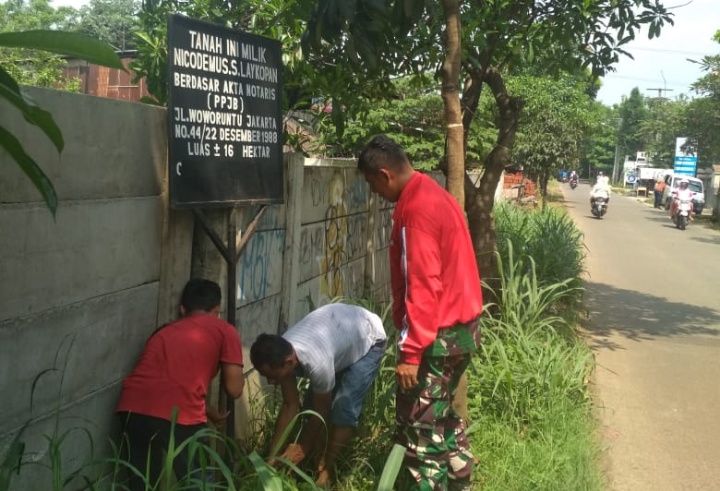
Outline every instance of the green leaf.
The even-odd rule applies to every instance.
[[[256,471],[263,490],[268,491],[283,491],[282,482],[278,475],[272,470],[270,468],[264,460],[260,457],[258,453],[254,451],[248,457]]]
[[[25,449],[25,443],[20,440],[29,423],[25,423],[15,436],[9,446],[6,450],[0,461],[0,489],[5,490],[10,489],[11,482],[13,474],[19,475],[23,464],[22,459]]]
[[[22,170],[35,186],[42,196],[54,217],[58,205],[58,201],[56,193],[52,183],[35,161],[26,153],[22,145],[18,139],[4,128],[0,126],[0,146],[6,150],[13,158]]]
[[[42,109],[38,106],[27,96],[23,94],[20,88],[12,77],[4,70],[0,66],[0,97],[5,99],[19,109],[23,115],[26,121],[40,128],[48,137],[52,141],[59,153],[64,149],[64,142],[62,133],[50,113]]]
[[[388,458],[379,481],[378,487],[378,491],[391,491],[393,487],[403,463],[406,448],[398,444],[395,444]]]
[[[88,36],[72,32],[45,30],[30,30],[32,31],[0,33],[0,46],[16,48],[35,49],[46,51],[82,59],[103,66],[125,70],[117,54],[106,44]]]

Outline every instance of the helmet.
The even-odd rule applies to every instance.
[[[679,182],[679,184],[689,184],[689,180],[685,178],[682,178]]]
[[[599,171],[597,175],[599,176],[603,176],[603,172],[601,171]]]

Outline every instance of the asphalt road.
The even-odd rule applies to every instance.
[[[664,210],[656,210],[634,198],[613,195],[607,215],[601,220],[593,218],[589,209],[589,187],[581,184],[575,191],[563,184],[563,190],[569,211],[585,235],[587,250],[587,305],[590,312],[589,341],[596,355],[596,398],[601,422],[609,489],[617,491],[643,491],[720,490],[720,233],[692,223],[684,232],[675,228]]]

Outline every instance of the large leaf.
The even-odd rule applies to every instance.
[[[42,196],[54,217],[57,209],[58,201],[56,193],[52,183],[35,161],[26,153],[22,145],[18,139],[4,128],[0,126],[0,147],[4,148],[13,158],[17,163],[25,174],[31,180]]]
[[[32,31],[0,33],[0,46],[42,50],[86,60],[92,63],[118,69],[125,70],[116,53],[106,44],[96,39],[79,33],[47,30],[30,30]]]
[[[20,88],[14,79],[4,70],[0,66],[0,97],[5,99],[19,109],[23,115],[26,121],[40,128],[49,138],[60,153],[64,147],[64,141],[61,131],[55,122],[51,114],[37,106],[27,95],[23,94]]]
[[[13,475],[19,475],[23,464],[22,459],[25,449],[25,444],[21,439],[24,432],[28,425],[27,421],[18,432],[5,450],[4,454],[0,462],[0,490],[10,490]]]
[[[282,491],[283,488],[282,481],[275,471],[269,467],[263,459],[256,452],[252,452],[248,457],[255,468],[263,490],[268,491]]]
[[[378,491],[392,491],[394,485],[397,477],[402,467],[406,448],[400,444],[395,444],[392,449],[381,476],[378,486]]]

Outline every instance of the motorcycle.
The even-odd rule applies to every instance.
[[[577,186],[577,180],[576,178],[572,178],[570,181],[570,185],[571,189],[575,189]]]
[[[606,214],[608,205],[608,198],[603,196],[593,196],[591,202],[591,211],[594,216],[600,219]]]
[[[691,199],[683,199],[678,201],[677,208],[673,217],[673,222],[677,228],[684,231],[689,222],[690,216],[692,212],[693,206]]]

